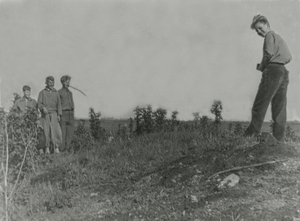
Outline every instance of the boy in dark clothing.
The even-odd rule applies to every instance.
[[[60,95],[61,104],[62,108],[62,115],[60,120],[60,124],[62,131],[62,143],[60,147],[60,151],[70,150],[72,152],[74,151],[70,149],[70,146],[72,139],[74,131],[74,104],[72,92],[68,89],[70,84],[71,77],[67,75],[61,77],[62,88],[58,91]]]
[[[289,73],[284,65],[288,63],[293,59],[287,45],[284,40],[280,36],[270,29],[270,25],[266,17],[259,15],[253,17],[251,29],[254,29],[258,35],[264,38],[263,53],[263,57],[261,63],[257,65],[257,70],[262,71],[262,77],[252,110],[252,120],[245,132],[246,137],[259,134],[269,105],[271,103],[272,118],[274,122],[273,127],[273,136],[279,141],[284,141],[286,123],[287,89],[289,82]]]

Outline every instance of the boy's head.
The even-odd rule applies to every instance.
[[[270,24],[266,17],[262,15],[259,14],[259,15],[254,16],[253,20],[250,27],[251,27],[251,29],[255,30],[259,36],[263,37],[267,36],[266,35],[270,30]]]
[[[62,76],[60,80],[64,88],[68,88],[70,84],[71,77],[69,75],[66,75]]]
[[[48,88],[52,90],[54,86],[54,77],[50,76],[49,75],[46,79],[46,82],[45,82]]]
[[[23,91],[24,97],[29,98],[31,94],[31,89],[28,85],[24,85],[22,89],[23,89]]]

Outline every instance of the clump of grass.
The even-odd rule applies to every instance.
[[[292,127],[288,125],[286,129],[286,134],[285,139],[287,142],[291,142],[300,143],[300,137],[296,135],[294,130],[291,128]]]
[[[171,119],[167,119],[167,110],[162,108],[159,108],[154,111],[151,105],[147,105],[146,107],[141,107],[137,106],[134,110],[135,118],[134,116],[135,122],[135,131],[134,129],[135,134],[139,135],[152,133],[156,132],[171,131],[177,130],[178,125],[179,127],[179,122],[177,118],[178,112],[173,110],[172,114]]]

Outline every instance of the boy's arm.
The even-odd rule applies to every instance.
[[[62,115],[62,107],[61,102],[60,95],[57,91],[58,102],[57,106],[58,105],[57,107],[59,117],[60,116]]]
[[[75,110],[75,107],[73,97],[73,93],[71,91],[71,102],[73,106],[73,110]]]
[[[38,99],[38,106],[37,104],[39,111],[40,109],[41,113],[48,114],[48,111],[44,105],[43,102],[44,98],[43,100],[44,97],[43,92],[42,90],[39,94]]]
[[[264,71],[264,70],[274,54],[275,48],[275,39],[272,33],[266,35],[263,49],[263,57],[261,62],[258,68],[260,71]]]

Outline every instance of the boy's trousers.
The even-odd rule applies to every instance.
[[[60,125],[62,132],[62,143],[60,147],[60,151],[70,150],[70,145],[73,137],[74,129],[74,111],[72,110],[64,110],[63,109],[62,114],[60,121]]]
[[[284,141],[286,124],[287,89],[289,82],[289,73],[285,66],[281,64],[274,63],[270,63],[262,73],[262,77],[255,100],[253,105],[252,112],[252,117],[251,122],[245,133],[247,135],[251,135],[260,133],[261,129],[269,104],[271,103],[271,110],[273,122],[273,136],[279,141]]]
[[[61,144],[62,140],[62,134],[60,126],[58,120],[56,111],[48,114],[42,114],[41,119],[40,121],[44,131],[46,143],[46,148],[50,148],[50,141],[52,141],[54,148],[58,148]]]

